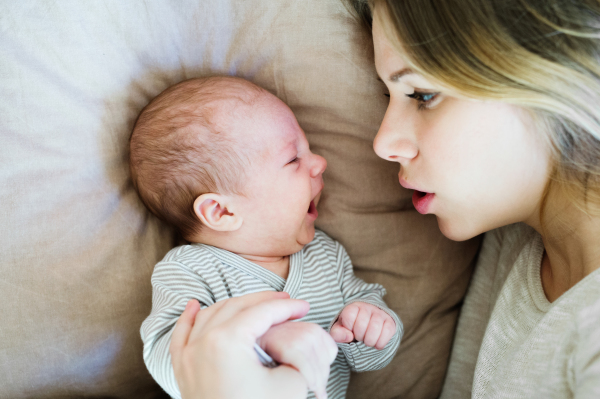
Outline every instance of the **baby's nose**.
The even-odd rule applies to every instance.
[[[314,157],[313,165],[311,169],[311,174],[314,178],[318,176],[324,172],[327,166],[327,162],[325,158],[319,155],[314,154],[313,153]]]

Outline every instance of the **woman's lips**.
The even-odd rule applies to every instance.
[[[412,201],[415,208],[419,213],[424,214],[428,213],[429,206],[435,195],[434,193],[431,193],[420,191],[415,187],[409,184],[403,177],[399,175],[399,181],[401,185],[405,188],[414,190]]]
[[[436,194],[423,192],[415,190],[412,197],[412,201],[415,208],[418,212],[425,215],[428,211],[429,206],[435,195]]]

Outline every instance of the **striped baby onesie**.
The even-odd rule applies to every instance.
[[[380,350],[368,347],[361,342],[338,344],[340,350],[332,366],[326,392],[330,399],[345,398],[351,370],[360,372],[383,368],[392,360],[398,348],[403,332],[403,326],[396,314],[387,307],[382,298],[386,292],[380,284],[368,284],[354,275],[350,259],[342,245],[317,229],[314,240],[300,251],[290,256],[288,279],[284,279],[274,273],[231,252],[204,244],[185,245],[172,249],[155,267],[152,278],[153,294],[152,312],[141,326],[141,334],[144,345],[143,355],[145,363],[154,378],[168,394],[175,398],[181,398],[172,368],[169,347],[172,330],[189,299],[196,298],[203,308],[229,298],[262,291],[285,291],[293,298],[307,300],[310,304],[310,311],[301,321],[316,323],[328,331],[344,307],[353,302],[365,302],[381,308],[393,318],[397,327],[396,332],[384,349]],[[308,398],[314,398],[314,394],[309,392]]]

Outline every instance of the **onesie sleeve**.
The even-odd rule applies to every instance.
[[[354,275],[352,263],[345,249],[341,244],[337,243],[337,263],[340,267],[338,279],[341,287],[344,300],[344,307],[354,302],[364,302],[380,308],[392,317],[396,325],[396,332],[385,347],[381,350],[366,346],[363,342],[338,343],[338,347],[344,354],[352,370],[356,372],[378,370],[390,363],[398,349],[403,333],[403,325],[399,318],[385,303],[382,298],[386,293],[385,289],[379,284],[367,283]],[[339,316],[341,312],[329,324],[328,332]]]
[[[169,258],[169,253],[165,259],[156,265],[152,277],[152,309],[150,314],[143,323],[141,329],[141,336],[143,343],[143,355],[144,361],[151,375],[166,392],[173,398],[182,398],[174,375],[169,349],[173,327],[183,312],[187,303],[191,299],[198,299],[202,308],[212,305],[215,301],[202,277],[185,265]]]

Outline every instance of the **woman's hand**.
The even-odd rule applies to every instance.
[[[173,332],[170,349],[174,371],[182,395],[184,399],[203,398],[235,399],[250,398],[305,398],[307,391],[306,381],[298,371],[290,366],[284,365],[271,369],[262,366],[254,349],[254,344],[273,325],[304,316],[310,310],[306,301],[289,299],[288,293],[262,292],[219,302],[201,311],[198,301],[190,301],[177,323]],[[262,344],[268,346],[277,346],[275,338],[263,340]]]

